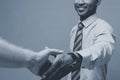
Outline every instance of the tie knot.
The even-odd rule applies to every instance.
[[[81,21],[78,25],[79,30],[80,29],[83,29],[84,27],[83,23]]]

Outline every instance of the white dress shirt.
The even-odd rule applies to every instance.
[[[113,52],[115,42],[115,38],[114,36],[112,27],[105,21],[99,18],[95,15],[93,15],[89,17],[85,20],[81,22],[83,23],[85,27],[83,29],[83,35],[82,46],[82,50],[78,51],[78,52],[83,58],[83,60],[81,66],[80,80],[106,80],[107,69],[107,65],[110,59]],[[70,47],[71,51],[73,51],[74,42],[75,38],[75,35],[78,27],[78,23],[72,30],[70,36],[71,36]],[[71,80],[71,75],[69,75],[68,80]]]

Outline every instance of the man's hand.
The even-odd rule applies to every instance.
[[[48,70],[48,69],[51,65],[51,63],[48,59],[49,55],[55,56],[64,52],[61,50],[54,49],[46,48],[38,53],[35,53],[37,54],[33,57],[32,58],[30,61],[30,66],[29,64],[28,69],[32,72],[37,75],[42,76],[43,73],[47,70]]]
[[[66,75],[70,72],[71,72],[73,68],[72,64],[73,64],[75,60],[73,59],[73,55],[72,57],[69,53],[65,54],[62,54],[58,55],[52,65],[46,73],[42,76],[42,80],[58,80]],[[71,54],[73,54],[72,52]]]

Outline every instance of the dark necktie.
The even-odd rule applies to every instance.
[[[74,42],[74,44],[73,51],[77,51],[81,50],[82,46],[82,40],[83,36],[82,31],[84,26],[81,21],[78,25],[78,30],[77,28],[76,36]],[[72,78],[71,80],[79,80],[80,78],[80,68],[74,71],[72,71],[71,79]],[[79,63],[78,65],[80,65]]]

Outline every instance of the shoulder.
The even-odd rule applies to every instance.
[[[107,32],[105,31],[109,32],[113,32],[113,29],[111,25],[106,21],[100,18],[99,17],[96,21],[96,30],[97,28],[98,32],[102,31],[102,32],[104,31]]]

